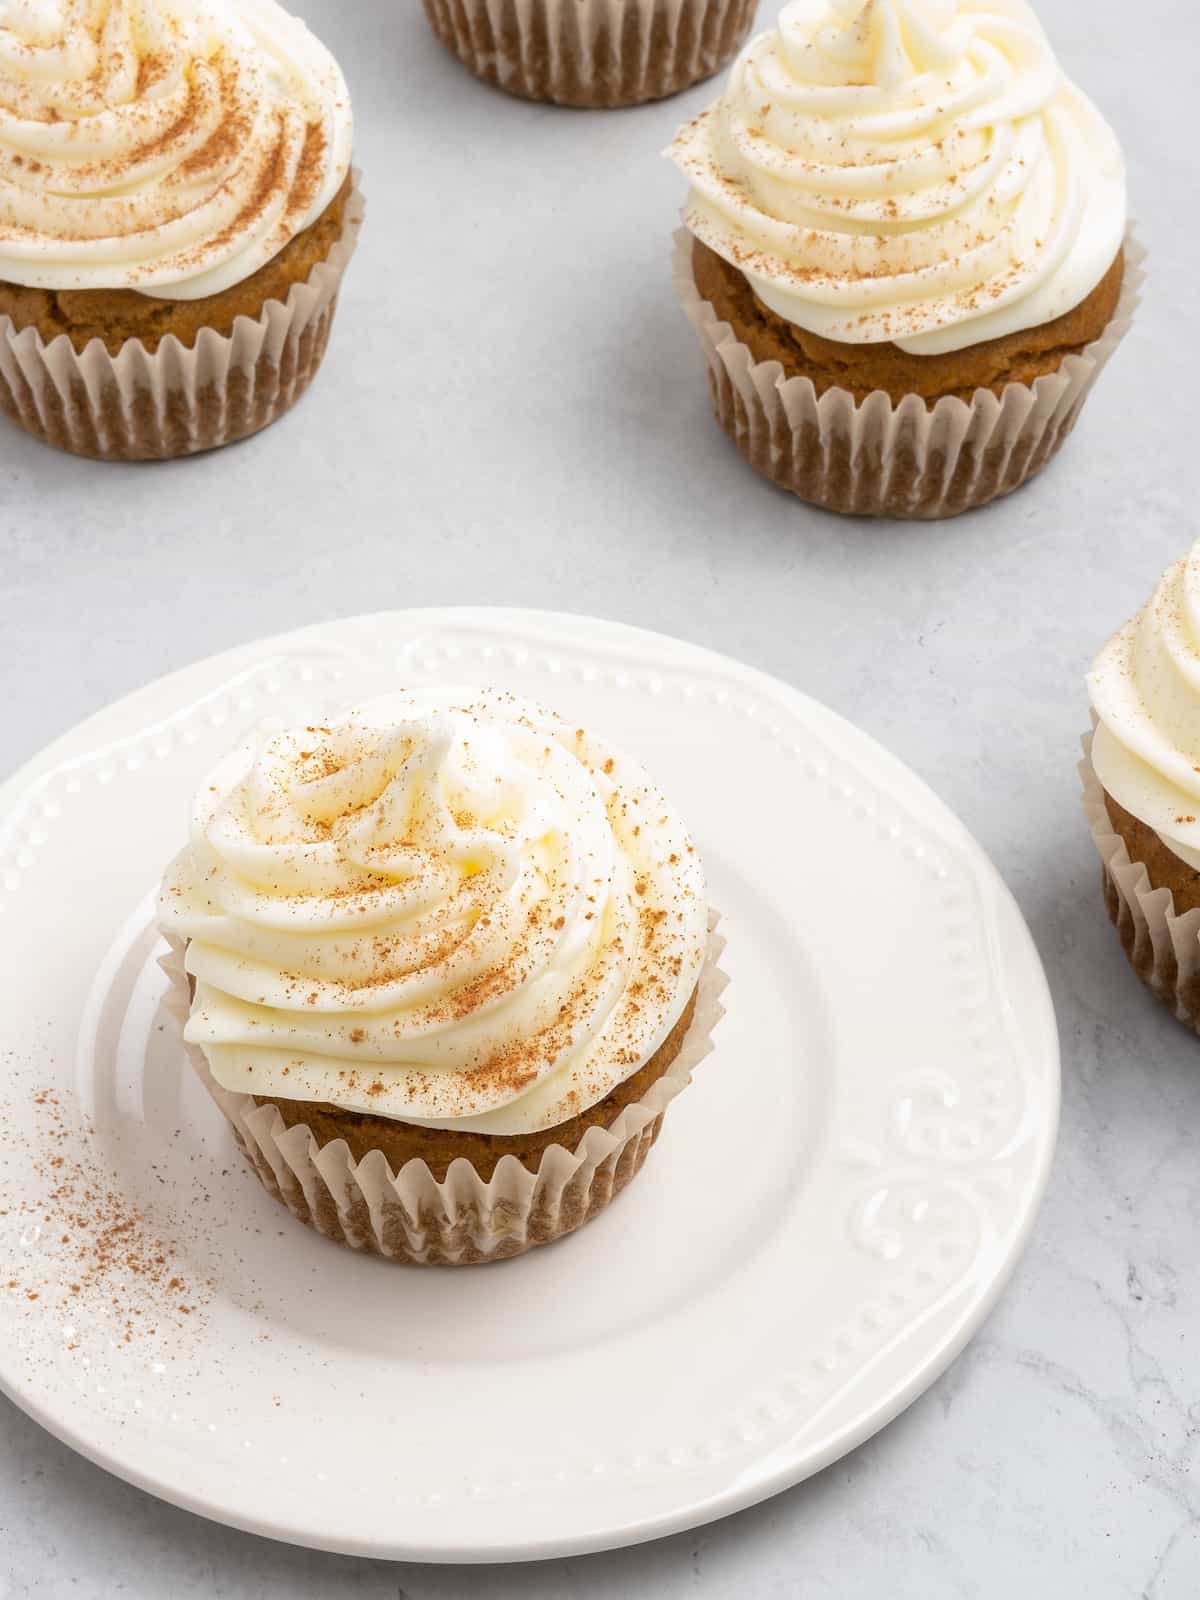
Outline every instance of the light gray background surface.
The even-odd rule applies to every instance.
[[[172,1510],[80,1461],[0,1399],[0,1596],[354,1597],[423,1600],[721,1596],[912,1600],[1007,1596],[1190,1600],[1199,1592],[1200,1046],[1145,994],[1126,967],[1104,913],[1074,772],[1090,656],[1197,535],[1200,452],[1196,442],[1195,141],[1180,135],[1195,98],[1200,19],[1189,0],[1041,0],[1064,61],[1120,128],[1152,275],[1148,302],[1058,464],[1013,499],[945,526],[870,525],[811,512],[750,475],[711,420],[699,353],[672,296],[667,255],[682,185],[656,153],[712,89],[638,111],[578,115],[513,102],[476,84],[434,44],[415,0],[310,0],[300,7],[342,58],[354,93],[369,215],[324,372],[299,409],[262,437],[216,456],[162,467],[102,467],[50,452],[0,422],[0,682],[5,708],[0,777],[89,712],[164,672],[235,643],[337,614],[464,601],[585,611],[675,633],[745,659],[810,692],[878,736],[940,791],[996,859],[1030,921],[1052,981],[1064,1048],[1065,1102],[1060,1154],[1034,1243],[1002,1305],[947,1377],[886,1432],[813,1482],[718,1525],[641,1549],[514,1570],[394,1567],[285,1549]]]

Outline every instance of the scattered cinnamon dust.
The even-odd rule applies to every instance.
[[[32,1168],[45,1184],[45,1192],[37,1201],[25,1200],[12,1209],[58,1242],[52,1273],[32,1254],[22,1277],[11,1277],[4,1287],[30,1301],[57,1307],[89,1298],[116,1320],[124,1343],[156,1334],[166,1319],[193,1315],[212,1290],[212,1284],[197,1284],[178,1271],[171,1248],[140,1209],[122,1192],[112,1175],[104,1172],[91,1149],[92,1129],[68,1120],[57,1091],[45,1088],[33,1096],[39,1114],[39,1149]]]

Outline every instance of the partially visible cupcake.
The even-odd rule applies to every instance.
[[[302,394],[320,364],[363,211],[351,174],[352,115],[347,87],[335,60],[300,21],[269,0],[119,0],[103,5],[20,2],[0,10],[0,408],[36,436],[75,453],[113,459],[165,458],[211,448],[255,432],[280,416]]]
[[[1095,726],[1082,769],[1086,809],[1103,866],[1105,902],[1135,971],[1181,1020],[1200,1031],[1200,541],[1187,558],[1170,567],[1145,610],[1117,632],[1097,658],[1088,681]]]
[[[572,1231],[603,1209],[643,1165],[670,1099],[685,1085],[717,1015],[703,868],[682,820],[638,766],[588,730],[497,692],[441,690],[394,694],[339,720],[269,734],[232,754],[199,788],[188,845],[167,871],[159,901],[162,928],[187,965],[175,971],[193,1061],[266,1185],[300,1218],[335,1240],[405,1262],[463,1264],[511,1256]]]
[[[1116,138],[1096,109],[1063,75],[1039,23],[1023,0],[794,0],[738,59],[720,101],[681,130],[669,153],[691,184],[677,257],[677,284],[706,351],[718,418],[753,466],[802,498],[838,511],[909,517],[947,517],[1016,488],[1050,459],[1070,431],[1087,391],[1131,316],[1136,277],[1124,247],[1127,224],[1124,167]]]
[[[579,108],[612,108],[630,106],[670,96],[716,73],[731,60],[750,30],[758,0],[424,0],[426,13],[439,39],[478,78],[519,97]]]

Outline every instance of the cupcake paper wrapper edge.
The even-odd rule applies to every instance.
[[[725,941],[717,931],[718,913],[711,912],[708,952],[698,985],[694,1017],[678,1057],[641,1100],[625,1107],[608,1129],[590,1128],[573,1152],[558,1144],[547,1149],[535,1175],[510,1156],[503,1158],[487,1183],[462,1159],[453,1162],[444,1181],[438,1183],[423,1160],[408,1161],[394,1177],[381,1153],[375,1151],[357,1164],[340,1139],[319,1150],[306,1127],[286,1128],[275,1106],[256,1106],[253,1097],[224,1091],[213,1079],[203,1052],[181,1039],[190,1004],[182,946],[173,941],[160,963],[170,982],[163,1006],[179,1028],[182,1046],[192,1067],[233,1129],[236,1139],[266,1187],[301,1220],[331,1238],[355,1248],[411,1264],[471,1265],[515,1256],[570,1233],[603,1209],[639,1170],[658,1134],[664,1113],[712,1048],[712,1033],[725,1011],[721,1000],[728,981],[719,964]]]
[[[575,107],[600,109],[634,105],[670,96],[716,73],[734,57],[751,29],[758,0],[574,0],[565,6],[542,0],[424,0],[426,14],[437,37],[475,76],[520,97]]]
[[[1104,792],[1091,760],[1092,732],[1082,738],[1083,757],[1078,766],[1083,792],[1083,809],[1103,868],[1106,904],[1128,958],[1138,976],[1184,1023],[1200,1032],[1200,907],[1177,916],[1171,890],[1152,886],[1146,865],[1130,858],[1125,841],[1113,829],[1104,801]]]
[[[859,404],[848,391],[833,387],[819,397],[808,377],[785,378],[779,361],[755,362],[751,353],[697,290],[692,265],[692,235],[682,227],[675,233],[674,282],[684,310],[704,348],[717,418],[750,466],[807,502],[838,512],[905,519],[947,519],[1015,490],[1049,462],[1069,435],[1094,382],[1131,325],[1144,281],[1146,255],[1131,226],[1125,240],[1126,270],[1118,307],[1100,338],[1031,385],[1011,383],[1000,400],[988,390],[977,391],[972,403],[946,396],[929,409],[918,396],[907,396],[897,405],[878,391]]]
[[[293,284],[286,301],[268,300],[258,318],[238,317],[229,336],[204,328],[190,349],[168,335],[151,354],[139,340],[128,340],[114,357],[98,338],[78,353],[65,333],[46,344],[34,327],[16,330],[10,317],[0,314],[0,409],[36,438],[76,454],[110,460],[169,459],[217,447],[258,432],[286,412],[307,387],[321,363],[336,308],[338,290],[357,243],[366,208],[355,169],[341,237],[303,283]]]

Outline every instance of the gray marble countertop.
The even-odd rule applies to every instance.
[[[205,459],[151,468],[93,466],[0,430],[0,676],[5,702],[0,777],[97,707],[196,657],[332,614],[461,602],[531,605],[599,614],[681,635],[739,657],[804,688],[883,740],[946,797],[998,863],[1030,921],[1053,986],[1064,1050],[1064,1122],[1051,1189],[1028,1253],[1000,1307],[950,1373],[892,1427],[817,1479],[728,1521],[640,1549],[531,1567],[483,1570],[395,1567],[292,1550],[175,1511],[83,1462],[0,1400],[0,1596],[266,1597],[711,1597],[923,1600],[1020,1595],[1191,1600],[1200,1590],[1200,1396],[1195,1345],[1200,1308],[1200,1049],[1137,984],[1106,920],[1074,770],[1086,709],[1083,676],[1094,650],[1197,535],[1200,453],[1196,446],[1195,141],[1179,136],[1200,47],[1200,20],[1189,0],[1040,0],[1063,58],[1121,129],[1151,275],[1148,302],[1059,462],[1015,498],[946,526],[870,525],[811,512],[750,475],[712,422],[698,350],[673,300],[667,254],[681,185],[656,152],[712,91],[628,113],[573,114],[516,103],[474,84],[434,44],[415,0],[310,0],[300,7],[342,57],[355,94],[369,219],[324,373],[297,411],[257,440]]]

